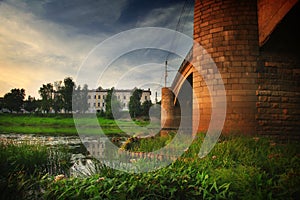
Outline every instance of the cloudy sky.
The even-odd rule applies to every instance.
[[[97,85],[107,88],[113,87],[130,89],[136,86],[153,90],[160,90],[158,85],[163,83],[164,62],[169,53],[164,51],[153,49],[144,49],[128,52],[114,60],[107,67],[100,66],[102,57],[93,55],[95,49],[105,41],[119,33],[137,28],[154,27],[161,27],[179,31],[192,37],[192,30],[193,0],[187,0],[186,5],[184,0],[157,0],[153,1],[145,0],[0,0],[0,90],[0,97],[14,88],[24,88],[27,94],[39,98],[38,91],[42,84],[62,80],[66,77],[72,77],[78,85],[86,82],[91,90]],[[85,61],[89,60],[89,56],[100,59],[94,63],[98,82],[96,83],[87,74],[83,73],[85,67]],[[176,70],[181,61],[172,54],[169,58],[171,64],[170,69]],[[86,76],[78,83],[78,75]],[[184,10],[179,26],[177,24],[183,9]],[[131,40],[127,39],[127,45],[132,46]],[[148,38],[151,33],[147,36],[141,35]],[[112,45],[118,46],[118,43]]]

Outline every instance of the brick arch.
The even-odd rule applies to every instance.
[[[260,46],[261,46],[266,43],[271,34],[284,17],[295,5],[298,1],[299,0],[276,0],[276,3],[272,0],[258,0],[258,14],[259,36],[259,42]]]
[[[268,40],[262,44],[260,26],[264,23],[258,19],[259,14],[259,5],[264,1],[272,9],[272,1],[264,0],[255,1],[251,0],[195,0],[194,21],[194,40],[200,44],[210,55],[214,61],[222,77],[220,77],[212,70],[206,60],[202,60],[201,50],[194,46],[191,55],[193,66],[189,63],[183,63],[179,70],[183,77],[193,76],[193,88],[194,94],[193,99],[193,129],[199,131],[207,131],[210,122],[212,105],[207,85],[202,76],[210,77],[211,81],[219,82],[222,78],[226,90],[227,108],[226,119],[223,133],[239,132],[245,134],[257,134],[280,135],[283,131],[286,135],[299,138],[300,124],[300,74],[299,43],[292,45],[296,52],[290,52],[290,44],[283,43],[278,48],[278,42],[275,38],[280,27],[273,21],[271,25],[276,27],[267,33]],[[175,78],[172,88],[176,92],[172,95],[170,103],[173,107],[182,84],[183,78]],[[295,5],[293,0],[286,2],[294,5],[292,9],[285,9],[284,15],[280,14],[280,22],[287,17],[291,11],[298,14],[289,17],[288,21],[299,16],[299,9],[294,9]],[[176,125],[176,112],[174,112],[170,121]],[[212,93],[216,94],[220,93],[220,88],[214,87]],[[193,72],[201,71],[201,75]],[[279,51],[274,51],[274,45]],[[200,113],[200,122],[194,119],[198,119]],[[162,103],[165,97],[162,96]]]

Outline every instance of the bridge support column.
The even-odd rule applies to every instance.
[[[176,109],[177,110],[174,104],[174,98],[175,98],[174,94],[170,88],[166,87],[164,87],[163,89],[162,87],[162,91],[161,110],[161,126],[162,128],[161,135],[165,135],[168,134],[169,131],[176,130],[178,127],[177,119],[178,117],[176,113]]]
[[[222,132],[232,133],[237,131],[246,134],[256,133],[257,123],[255,119],[257,98],[256,94],[257,84],[257,71],[259,54],[258,31],[257,8],[257,1],[249,0],[240,1],[236,0],[230,0],[226,1],[218,0],[195,0],[194,22],[194,38],[207,52],[216,64],[221,76],[217,76],[210,66],[210,63],[206,63],[206,60],[202,60],[201,54],[201,50],[194,47],[193,52],[193,59],[194,67],[202,74],[194,73],[193,82],[194,88],[199,106],[200,122],[193,122],[194,126],[197,126],[198,131],[206,131],[210,122],[211,117],[211,98],[207,88],[207,84],[202,77],[209,77],[210,81],[219,83],[221,77],[223,81],[226,90],[227,108],[226,121]],[[219,91],[217,87],[213,87],[212,94],[218,94]]]

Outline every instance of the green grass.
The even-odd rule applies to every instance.
[[[0,114],[0,133],[10,133],[33,134],[56,135],[78,135],[72,116],[66,117],[63,115],[38,116],[32,115],[22,115],[4,114]],[[120,136],[127,132],[135,132],[131,124],[127,121],[118,120],[118,121],[102,118],[98,118],[98,122],[102,129],[105,134],[109,135]],[[87,127],[88,127],[87,134],[95,134],[99,133],[98,124],[96,127],[91,118],[87,117],[83,119],[80,119],[80,123]],[[139,121],[133,122],[140,127],[147,125],[147,122]]]
[[[93,177],[79,178],[71,178],[56,182],[53,181],[54,177],[49,176],[42,181],[48,189],[44,194],[45,198],[56,199],[263,199],[296,199],[300,194],[300,168],[299,143],[293,142],[289,142],[273,141],[268,138],[263,138],[241,137],[237,136],[221,139],[212,151],[204,158],[200,159],[197,155],[200,147],[203,140],[203,136],[199,136],[190,147],[177,161],[166,167],[153,172],[134,174],[130,174],[111,169],[101,165],[100,169]],[[141,142],[141,150],[147,150],[146,143]],[[147,142],[148,145],[153,146],[152,142]],[[133,149],[138,150],[137,145]]]
[[[12,194],[16,194],[20,200],[28,191],[35,190],[34,196],[43,199],[263,199],[296,199],[300,194],[300,155],[299,151],[300,145],[298,141],[281,141],[270,138],[262,137],[238,136],[222,137],[208,155],[201,159],[197,156],[204,138],[204,134],[199,134],[188,149],[178,160],[166,167],[152,172],[136,174],[131,174],[112,169],[104,166],[99,163],[97,173],[90,177],[69,177],[59,181],[55,181],[55,174],[46,174],[46,167],[49,162],[47,149],[39,145],[32,145],[0,144],[0,164],[1,168],[0,189],[6,199]],[[74,128],[73,118],[0,115],[0,132],[6,127],[12,127],[10,131],[23,133],[25,129],[29,132],[34,130],[43,133],[51,133],[50,128],[55,130],[52,134],[59,133],[61,128],[64,133]],[[148,152],[159,149],[172,141],[173,135],[166,137],[153,137],[130,140],[123,148],[132,151]],[[120,131],[115,121],[99,118],[99,123],[109,132]],[[68,166],[68,159],[62,159],[65,154],[58,151],[52,159],[53,166]],[[130,123],[123,121],[118,121],[122,126],[130,128]],[[136,122],[144,126],[146,122]],[[90,125],[87,118],[86,125]],[[45,130],[37,128],[45,128]]]
[[[175,133],[170,133],[169,135],[165,137],[161,137],[158,135],[150,137],[144,138],[131,137],[126,140],[121,147],[121,149],[128,151],[135,152],[152,152],[158,150],[163,147],[167,145],[170,141],[171,142],[174,137]]]
[[[37,143],[35,144],[23,143],[21,144],[6,140],[0,139],[0,199],[40,199],[40,181],[45,174],[50,172],[57,173],[68,172],[70,165],[70,155],[67,151],[67,148],[62,146],[58,147],[55,151]]]

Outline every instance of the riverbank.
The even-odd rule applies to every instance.
[[[8,197],[12,194],[18,194],[19,199],[26,197],[41,199],[296,199],[300,193],[299,187],[300,181],[300,167],[299,142],[281,142],[269,138],[240,136],[221,138],[211,152],[204,158],[200,159],[197,154],[204,138],[200,135],[191,146],[178,160],[166,167],[155,171],[136,174],[127,173],[109,168],[97,162],[97,169],[91,176],[75,177],[70,177],[60,174],[51,175],[44,170],[47,162],[47,152],[44,147],[27,145],[14,147],[13,144],[0,145],[1,169],[2,176],[2,183],[8,183],[6,190],[1,189],[3,197]],[[131,148],[141,151],[147,150],[150,143],[155,143],[155,138],[148,138],[152,141],[137,143]],[[58,158],[53,161],[60,162],[64,160],[63,164],[68,165],[65,159]],[[161,142],[162,146],[166,144]]]
[[[26,114],[19,115],[15,114],[0,114],[0,133],[3,134],[13,133],[28,134],[53,135],[51,136],[60,135],[78,135],[72,115],[42,115],[38,116],[34,115]],[[126,135],[125,132],[129,129],[132,124],[125,120],[114,120],[98,117],[97,119],[103,131],[106,135],[115,136],[122,136]],[[92,127],[91,125],[89,132],[90,134],[94,134],[98,133],[99,127]],[[137,121],[135,124],[142,127],[148,124],[146,122]],[[87,126],[91,123],[88,117],[84,121],[85,125]]]

